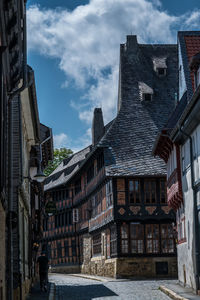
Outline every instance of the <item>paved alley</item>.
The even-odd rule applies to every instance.
[[[114,300],[169,300],[170,298],[161,292],[158,287],[167,283],[172,283],[177,281],[173,280],[159,280],[139,281],[127,280],[103,279],[100,281],[82,278],[69,275],[59,274],[51,274],[49,277],[50,281],[55,283],[56,287],[56,296],[55,300],[93,300],[91,299],[100,300],[107,299]]]

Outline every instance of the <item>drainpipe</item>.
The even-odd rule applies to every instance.
[[[190,144],[190,156],[191,174],[191,186],[193,191],[194,207],[193,211],[194,221],[194,225],[195,233],[194,237],[195,241],[195,273],[196,289],[196,293],[198,292],[199,288],[199,262],[200,264],[199,255],[199,236],[198,221],[197,202],[195,186],[195,182],[194,178],[195,178],[194,174],[193,157],[193,149],[192,140],[191,136],[186,133],[180,128],[179,127],[179,132],[180,132],[188,138],[189,138]]]

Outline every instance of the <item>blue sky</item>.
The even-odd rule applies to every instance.
[[[29,0],[27,5],[28,37],[28,62],[35,72],[38,103],[39,107],[40,121],[53,129],[55,147],[66,147],[76,151],[91,143],[91,129],[92,114],[94,107],[102,107],[104,115],[105,124],[111,120],[116,114],[119,58],[119,44],[125,42],[127,34],[136,34],[140,43],[175,43],[177,30],[200,30],[200,0],[161,0],[89,0]]]

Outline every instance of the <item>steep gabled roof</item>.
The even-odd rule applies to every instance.
[[[175,93],[177,93],[177,45],[142,45],[138,44],[134,36],[129,36],[126,45],[121,46],[120,77],[121,81],[119,85],[121,87],[120,94],[120,110],[115,120],[110,128],[99,143],[103,147],[107,148],[105,153],[106,173],[109,176],[153,176],[164,175],[166,172],[165,165],[161,159],[152,157],[152,149],[155,138],[160,129],[164,126],[175,105]],[[167,71],[165,77],[159,78],[154,70],[153,61],[156,58],[166,58]],[[153,96],[151,101],[142,101],[140,93],[139,82],[143,82],[153,89]]]

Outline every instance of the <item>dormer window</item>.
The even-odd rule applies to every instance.
[[[157,76],[162,77],[166,76],[167,65],[166,64],[166,57],[154,57],[153,60],[153,66],[155,73],[156,71]]]
[[[146,101],[151,101],[152,99],[152,94],[148,93],[144,93],[143,96],[143,100]]]
[[[157,68],[157,71],[156,69],[158,76],[165,76],[166,74],[166,69],[164,68]]]
[[[145,83],[143,82],[139,82],[139,90],[141,101],[145,101],[146,102],[152,101],[153,95],[153,89]]]

